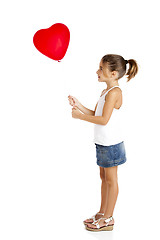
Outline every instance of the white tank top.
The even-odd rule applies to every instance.
[[[106,125],[94,124],[94,143],[95,143],[106,146],[114,145],[119,143],[123,141],[123,134],[122,125],[123,121],[122,110],[122,105],[119,110],[114,108],[111,116],[107,124]],[[115,86],[111,88],[106,92],[106,93],[101,96],[100,97],[97,106],[95,114],[95,116],[102,116],[104,103],[105,103],[105,97],[110,90],[116,87],[117,87],[121,88],[119,86]]]

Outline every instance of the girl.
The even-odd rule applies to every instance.
[[[74,97],[69,95],[68,97],[70,105],[73,106],[72,111],[72,117],[75,118],[93,123],[94,123],[94,141],[96,149],[96,153],[97,163],[100,169],[100,177],[102,181],[101,186],[101,203],[100,210],[92,217],[84,221],[87,230],[93,231],[112,230],[114,225],[113,213],[119,191],[118,186],[117,175],[117,171],[118,165],[122,164],[126,162],[126,156],[124,143],[121,131],[121,122],[123,119],[121,110],[122,102],[122,90],[120,89],[118,81],[126,74],[128,81],[136,75],[138,71],[138,65],[134,59],[126,60],[120,55],[107,54],[101,59],[97,73],[99,82],[104,82],[107,84],[107,88],[103,90],[99,99],[95,107],[95,110],[93,111],[85,107]],[[128,72],[126,73],[126,65],[129,64]]]

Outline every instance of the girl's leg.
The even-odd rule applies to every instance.
[[[99,212],[104,213],[106,209],[107,205],[107,203],[108,189],[107,184],[105,176],[105,169],[102,167],[100,167],[100,177],[102,181],[101,186],[101,204]]]
[[[104,168],[100,167],[100,177],[102,181],[101,186],[101,204],[100,208],[99,213],[104,213],[106,208],[107,198],[107,190],[108,190],[106,181],[105,180],[105,172]],[[96,214],[95,219],[97,220],[102,217],[102,215]],[[87,223],[91,223],[94,221],[90,219],[86,219],[85,222]]]
[[[118,166],[113,166],[115,167],[105,168],[105,180],[108,187],[108,194],[107,203],[104,215],[105,218],[107,218],[113,215],[114,208],[117,200],[119,190],[118,185],[118,181],[117,172]]]
[[[100,176],[102,180],[101,193],[101,205],[99,213],[100,212],[104,212],[104,218],[108,218],[114,215],[113,214],[113,213],[117,198],[118,194],[118,190],[117,171],[117,166],[113,167],[107,168],[100,168]],[[104,219],[101,219],[99,222],[100,227],[105,225]],[[88,227],[93,228],[97,228],[96,226],[92,224],[88,224]],[[109,224],[110,225],[114,224],[114,219],[110,221]],[[101,217],[102,216],[98,217],[97,218],[97,219]]]

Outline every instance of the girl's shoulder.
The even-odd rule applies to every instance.
[[[121,88],[117,87],[112,89],[111,89],[105,97],[106,98],[108,94],[109,96],[112,95],[118,96],[122,95],[122,91]],[[107,89],[104,89],[101,94],[101,96],[105,94],[107,91]]]
[[[107,97],[109,98],[110,97],[121,98],[122,96],[122,90],[120,88],[116,87],[116,88],[111,89],[105,97],[105,101]]]

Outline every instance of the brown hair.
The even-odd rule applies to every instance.
[[[129,77],[126,78],[128,79],[127,82],[136,75],[138,71],[138,67],[137,63],[134,59],[126,60],[121,56],[120,55],[112,54],[108,54],[104,56],[103,56],[102,60],[103,64],[107,64],[108,67],[111,72],[113,71],[117,71],[119,75],[118,78],[118,79],[122,78],[125,74]],[[127,73],[126,72],[126,65],[128,62],[129,66]]]

